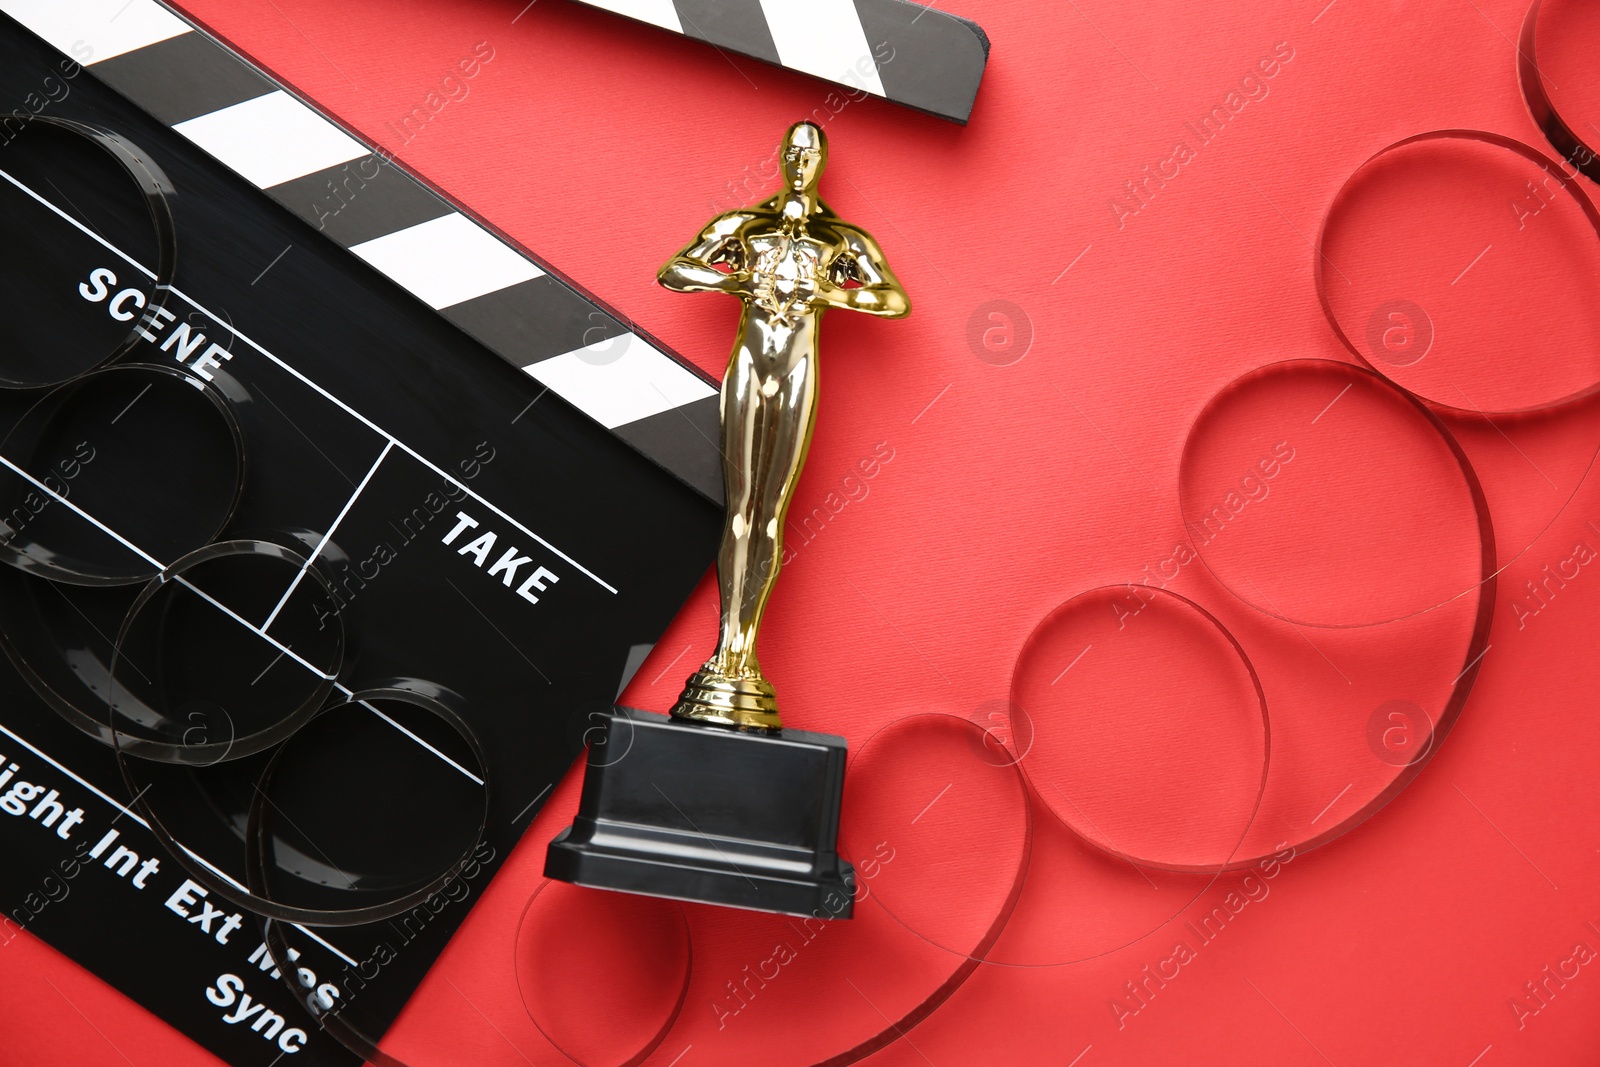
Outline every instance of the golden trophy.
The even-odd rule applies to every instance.
[[[821,129],[804,121],[790,128],[781,147],[784,190],[752,207],[718,216],[659,272],[659,283],[678,292],[719,292],[739,296],[744,305],[739,331],[725,374],[720,397],[721,439],[728,516],[717,561],[722,606],[719,641],[715,654],[691,679],[672,713],[676,717],[746,728],[778,728],[780,724],[772,686],[762,675],[756,653],[757,632],[780,567],[784,522],[812,436],[818,396],[818,336],[823,311],[840,308],[897,318],[909,313],[909,302],[874,240],[858,227],[846,223],[821,200],[816,186],[827,161],[827,140]]]
[[[584,885],[827,918],[850,917],[854,872],[835,853],[846,747],[842,737],[782,729],[772,686],[761,672],[756,650],[759,627],[780,568],[784,522],[812,437],[818,396],[818,338],[823,311],[834,307],[891,318],[909,314],[909,300],[870,234],[840,218],[819,196],[818,183],[828,158],[827,140],[821,128],[803,121],[789,128],[779,151],[784,188],[759,204],[719,215],[661,269],[657,280],[674,291],[726,293],[742,299],[743,311],[719,398],[727,515],[717,560],[721,605],[719,641],[712,657],[690,677],[669,718],[615,708],[591,753],[578,818],[550,845],[545,874]]]

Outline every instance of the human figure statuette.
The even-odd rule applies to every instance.
[[[756,205],[717,216],[658,273],[659,283],[678,292],[717,292],[738,296],[745,306],[720,393],[721,440],[727,515],[717,562],[721,601],[720,636],[715,653],[689,680],[671,715],[746,729],[776,730],[780,723],[773,687],[762,674],[756,651],[757,634],[781,565],[784,522],[812,436],[818,393],[818,335],[823,311],[835,307],[893,319],[909,314],[910,302],[871,235],[842,219],[818,197],[818,183],[829,156],[822,129],[804,121],[789,128],[779,152],[783,190]]]

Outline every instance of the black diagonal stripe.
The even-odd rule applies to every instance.
[[[719,397],[714,395],[619,427],[614,430],[617,435],[714,502],[720,505],[725,500],[719,441]]]
[[[905,0],[854,0],[887,97],[894,102],[964,124],[968,121],[987,62],[990,41],[977,23]]]
[[[627,333],[627,327],[596,307],[588,299],[547,274],[443,309],[441,314],[507,360],[522,367]]]
[[[781,63],[771,32],[758,0],[673,0],[681,25],[688,36],[777,65]]]
[[[136,102],[164,124],[174,125],[271,92],[277,87],[253,67],[202,33],[190,32],[94,64],[90,69],[94,74]]]
[[[282,205],[347,248],[448,214],[454,209],[447,202],[407,174],[377,156],[370,155],[273,186],[265,191]]]

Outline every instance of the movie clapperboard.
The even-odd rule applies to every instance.
[[[24,930],[45,940],[232,1064],[357,1062],[291,999],[244,892],[252,884],[293,915],[356,914],[382,921],[293,927],[297,969],[326,1007],[356,1009],[376,1035],[392,1020],[582,746],[591,716],[607,709],[712,561],[722,519],[716,383],[156,0],[6,0],[0,14],[0,272],[12,298],[0,354],[0,777],[0,942]],[[249,840],[262,845],[266,875],[246,865]]]

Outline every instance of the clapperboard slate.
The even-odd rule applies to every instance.
[[[383,1031],[581,748],[591,714],[605,711],[711,562],[721,523],[715,384],[534,258],[404,172],[252,65],[154,0],[0,1],[0,109],[42,116],[0,121],[0,269],[11,303],[0,335],[0,573],[0,941],[26,928],[233,1064],[355,1062],[292,999],[263,950],[260,921],[220,892],[246,882],[246,830],[259,776],[271,765],[272,898],[297,907],[335,910],[392,901],[454,869],[447,892],[385,921],[291,931],[326,998]],[[163,302],[160,229],[140,188],[160,180],[53,118],[115,132],[166,173],[177,270]],[[141,739],[178,757],[116,759],[109,737]],[[152,819],[188,851],[175,857],[150,830]]]

